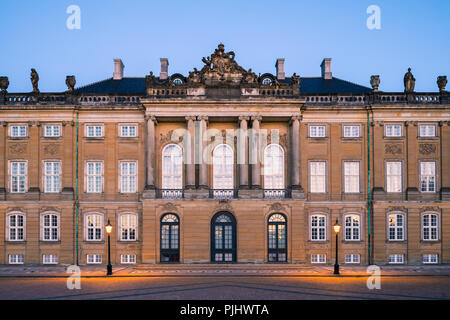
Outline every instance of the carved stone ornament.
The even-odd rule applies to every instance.
[[[420,209],[420,213],[427,212],[440,212],[440,208],[439,207],[435,207],[427,206],[429,207],[424,207]]]
[[[59,153],[59,145],[57,144],[47,144],[44,148],[44,153],[50,155],[55,155]]]
[[[430,144],[426,143],[428,144],[420,144],[419,146],[419,150],[420,154],[424,155],[428,155],[433,154],[436,152],[437,148],[435,144]]]
[[[285,147],[289,146],[288,145],[288,136],[286,133],[279,135],[278,136],[278,142],[277,139],[277,133],[276,135],[277,130],[271,130],[267,137],[267,144],[269,145],[273,143],[277,143]],[[272,136],[272,132],[276,132],[273,134]],[[272,139],[272,138],[274,138],[273,142]]]
[[[408,93],[413,93],[415,88],[415,82],[416,80],[411,72],[411,68],[408,68],[408,72],[405,74],[404,79],[405,92]]]
[[[168,212],[177,213],[178,211],[177,207],[172,203],[170,202],[163,204],[162,210],[165,212]]]
[[[279,212],[282,211],[286,211],[285,207],[280,203],[277,202],[277,203],[272,204],[269,209],[269,211],[275,211]]]
[[[386,154],[390,154],[394,155],[401,154],[403,153],[402,146],[399,144],[386,144],[385,147],[385,152]]]
[[[170,142],[174,143],[178,143],[183,141],[183,136],[178,136],[173,133],[175,132],[174,130],[170,130],[165,134],[161,133],[160,136],[160,144],[163,145]],[[176,138],[178,138],[178,142],[177,140]]]
[[[441,93],[445,92],[445,90],[447,83],[447,76],[438,76],[437,82],[439,90]]]
[[[229,200],[225,199],[220,199],[222,200],[219,200],[217,205],[214,210],[214,212],[225,211],[229,212],[233,212],[233,208],[230,203]]]
[[[38,88],[39,76],[35,69],[33,67],[31,70],[31,75],[30,73],[31,78],[30,78],[33,88],[33,93],[38,93],[40,92]]]
[[[15,154],[22,154],[26,153],[27,147],[28,146],[24,143],[12,143],[14,144],[10,144],[9,149],[10,153]]]
[[[378,75],[372,75],[371,78],[370,83],[374,92],[378,92],[379,87],[380,83],[380,76]]]
[[[1,77],[0,78],[0,85],[1,93],[7,93],[7,90],[9,86],[9,82],[8,77],[3,76]]]
[[[69,75],[71,76],[66,76],[66,84],[68,88],[68,92],[73,92],[74,90],[74,88],[76,84],[76,80],[74,75]]]
[[[398,206],[392,206],[394,207],[390,207],[386,209],[386,212],[394,212],[394,211],[406,213],[407,211],[406,207]]]

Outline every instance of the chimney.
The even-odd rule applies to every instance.
[[[285,79],[284,64],[285,59],[283,58],[278,58],[275,65],[276,69],[277,77],[278,80],[283,80]]]
[[[161,69],[160,76],[159,75],[160,80],[166,80],[168,77],[168,67],[169,63],[167,58],[160,58],[161,65]]]
[[[323,78],[326,80],[330,80],[332,79],[331,64],[331,58],[325,58],[322,63],[321,65],[321,69],[322,77]]]
[[[124,65],[121,59],[114,59],[114,67],[113,80],[121,80],[123,77],[123,73]]]

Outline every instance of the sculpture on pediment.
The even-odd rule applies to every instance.
[[[7,89],[9,85],[9,82],[8,77],[6,77],[2,76],[1,78],[0,76],[0,85],[1,93],[7,93]]]
[[[370,83],[372,87],[373,91],[374,92],[378,92],[379,87],[380,83],[380,76],[378,75],[372,75],[371,78]]]
[[[247,72],[244,73],[243,81],[244,83],[253,84],[258,82],[258,76],[253,72],[252,71],[251,67]]]
[[[298,76],[295,72],[291,77],[291,85],[294,86],[299,86],[300,84],[300,76]]]
[[[411,72],[411,68],[408,68],[408,72],[405,74],[404,79],[405,92],[407,93],[411,93],[414,92],[415,86],[415,82],[416,80]]]
[[[199,72],[196,67],[195,69],[194,67],[194,71],[190,72],[189,71],[188,83],[194,84],[202,82],[201,81],[201,77]]]
[[[72,76],[66,76],[66,84],[68,88],[69,93],[74,91],[75,83],[76,85],[76,80],[74,75],[70,75]]]
[[[445,92],[446,84],[447,86],[447,76],[438,76],[437,82],[440,93]]]
[[[33,67],[31,70],[31,75],[30,73],[31,79],[30,77],[33,88],[33,93],[38,93],[40,92],[38,88],[39,76],[35,69]]]
[[[150,88],[151,87],[155,84],[156,84],[156,77],[154,76],[152,71],[151,70],[150,74],[145,77],[146,88]]]

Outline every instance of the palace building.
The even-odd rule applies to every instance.
[[[339,236],[339,262],[347,265],[388,264],[450,264],[450,94],[444,90],[448,79],[441,75],[437,81],[439,92],[415,93],[415,79],[410,69],[404,76],[405,92],[379,92],[380,76],[371,76],[370,88],[336,78],[331,72],[331,59],[323,59],[320,77],[285,76],[283,59],[277,59],[274,73],[257,74],[240,66],[233,52],[227,52],[222,44],[208,57],[202,59],[202,67],[186,74],[169,74],[167,59],[161,57],[161,73],[138,78],[125,77],[122,60],[114,60],[113,78],[76,88],[75,76],[66,76],[67,92],[41,93],[38,87],[39,76],[36,70],[31,71],[32,93],[8,93],[8,77],[0,77],[0,264],[107,264],[107,236],[104,225],[111,223],[111,256],[113,264],[204,263],[262,263],[333,264],[335,260],[335,237],[333,226],[336,222],[342,226]]]

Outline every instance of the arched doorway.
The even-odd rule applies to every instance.
[[[286,218],[283,214],[275,213],[270,215],[268,221],[268,262],[287,262],[287,225]]]
[[[177,215],[172,213],[162,215],[160,226],[160,262],[179,262],[180,258],[179,249],[179,219]]]
[[[236,221],[234,217],[231,213],[227,212],[219,212],[212,218],[211,223],[211,262],[222,263],[229,263],[236,262]]]

